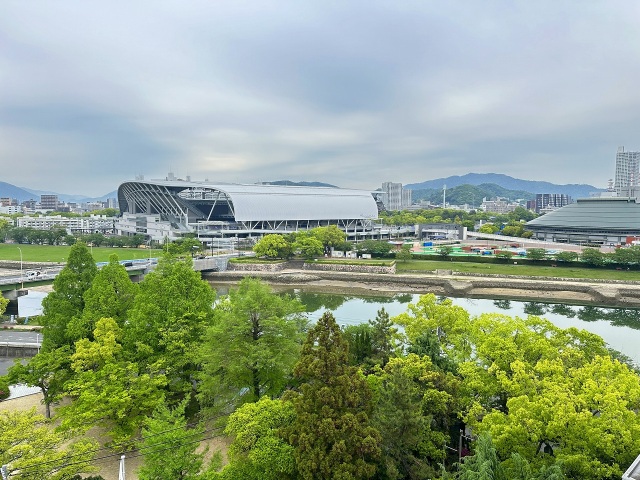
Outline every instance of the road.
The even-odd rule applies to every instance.
[[[7,342],[12,343],[17,343],[36,344],[42,342],[42,334],[38,332],[29,331],[21,330],[14,330],[0,329],[0,345]]]

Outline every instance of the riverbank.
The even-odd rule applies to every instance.
[[[278,272],[254,271],[232,271],[203,273],[203,277],[211,282],[235,284],[246,276],[258,277],[270,284],[338,292],[347,290],[364,294],[382,292],[432,293],[444,296],[480,298],[497,298],[563,302],[621,307],[640,308],[640,282],[610,281],[538,277],[516,277],[496,275],[475,275],[450,273],[390,274],[326,271],[320,271],[296,268],[285,267]]]

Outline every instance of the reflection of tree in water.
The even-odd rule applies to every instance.
[[[577,312],[577,317],[581,320],[589,322],[596,321],[604,319],[604,314],[603,309],[598,307],[592,306],[584,306]]]
[[[610,321],[611,325],[618,326],[624,326],[636,329],[640,329],[640,311],[635,309],[627,309],[618,308],[614,309],[603,309],[603,318]]]
[[[547,309],[548,305],[543,303],[537,302],[524,302],[523,306],[523,310],[526,314],[534,316],[541,316],[545,314]]]
[[[368,296],[363,296],[359,298],[364,302],[362,303],[379,304],[389,304],[394,302],[395,301],[395,297],[391,296],[372,296],[366,295]]]
[[[413,294],[407,293],[405,294],[400,294],[396,295],[393,297],[398,303],[403,304],[407,304],[413,302]]]
[[[511,301],[507,299],[497,299],[493,301],[493,302],[496,307],[504,310],[508,310],[511,309]]]
[[[576,316],[576,312],[571,306],[563,304],[556,304],[551,306],[551,312],[555,314],[564,316],[568,318],[573,318]]]
[[[346,302],[350,300],[354,297],[324,293],[318,293],[299,291],[295,295],[304,306],[306,312],[314,312],[322,309],[332,311],[336,310]]]

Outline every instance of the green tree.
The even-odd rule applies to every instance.
[[[189,428],[185,416],[185,410],[188,398],[172,409],[163,404],[157,406],[152,416],[144,420],[142,431],[142,439],[138,444],[144,460],[139,472],[139,480],[173,479],[180,480],[194,480],[200,478],[199,474],[203,464],[204,452],[196,453],[199,441],[203,438],[204,429],[200,426]]]
[[[56,277],[53,283],[53,291],[42,300],[43,310],[43,350],[53,350],[65,345],[72,345],[73,341],[67,337],[67,324],[75,317],[81,316],[84,309],[84,294],[90,287],[97,273],[97,268],[94,260],[85,244],[80,242],[72,245],[66,265]]]
[[[389,242],[380,240],[365,240],[355,244],[355,248],[359,255],[360,254],[367,253],[372,255],[372,257],[384,257],[389,254],[393,247]]]
[[[293,407],[289,402],[262,397],[257,403],[244,404],[230,416],[225,430],[225,434],[234,438],[228,450],[229,463],[219,476],[220,480],[235,480],[241,478],[245,480],[284,480],[297,478],[294,448],[285,441],[280,433],[285,428],[295,421],[295,412]]]
[[[347,325],[343,330],[343,338],[347,341],[349,348],[349,359],[351,365],[363,367],[364,371],[373,366],[371,356],[372,352],[371,327],[367,324],[359,324],[357,325]]]
[[[126,360],[121,343],[122,333],[115,320],[108,318],[98,320],[93,334],[94,342],[84,338],[76,343],[76,351],[71,358],[74,375],[65,385],[65,393],[74,400],[70,404],[60,408],[60,414],[63,419],[63,426],[85,429],[97,425],[107,428],[114,441],[118,443],[130,440],[139,430],[145,418],[164,402],[164,391],[167,381],[165,375],[158,372],[142,370],[138,364]]]
[[[393,322],[384,308],[379,309],[374,320],[369,320],[368,323],[371,329],[371,354],[373,362],[384,367],[391,357],[395,356],[395,351],[398,344],[398,331]]]
[[[324,248],[334,248],[344,243],[346,239],[346,233],[339,228],[335,225],[331,225],[326,227],[318,227],[311,230],[312,235],[322,242]]]
[[[408,261],[412,259],[411,246],[409,245],[403,245],[401,249],[395,253],[395,256],[397,260],[403,262],[403,263]]]
[[[170,256],[164,256],[158,263],[157,268],[146,276],[140,284],[140,292],[136,296],[132,307],[128,314],[128,320],[124,326],[124,345],[128,356],[142,367],[153,370],[160,369],[165,373],[169,382],[171,392],[180,400],[188,393],[193,392],[198,367],[197,360],[197,353],[206,329],[212,322],[215,292],[206,281],[202,280],[200,273],[193,270],[190,258],[180,259]],[[168,397],[169,402],[176,399]]]
[[[305,322],[300,314],[304,310],[299,301],[291,297],[274,295],[270,287],[257,279],[247,277],[240,282],[237,289],[232,289],[227,297],[223,297],[216,305],[213,324],[207,331],[205,340],[200,351],[202,368],[200,391],[200,400],[217,411],[227,412],[235,406],[248,401],[255,402],[263,395],[279,395],[289,379],[300,350]]]
[[[543,248],[530,248],[526,250],[526,258],[533,260],[544,260],[546,256],[546,250]]]
[[[524,226],[521,224],[516,224],[514,225],[507,225],[503,228],[501,233],[506,236],[521,237],[524,231]]]
[[[502,259],[506,261],[504,262],[508,262],[513,258],[514,254],[513,252],[507,250],[503,250],[496,254],[497,257]]]
[[[478,230],[479,233],[494,234],[498,232],[498,227],[490,223],[484,223]]]
[[[606,259],[605,254],[598,249],[594,248],[585,248],[582,252],[580,256],[580,260],[585,263],[591,266],[598,267],[605,265]]]
[[[563,251],[558,253],[555,256],[556,260],[560,262],[572,262],[577,260],[579,255],[575,252],[569,251]]]
[[[309,333],[303,347],[300,359],[294,370],[295,377],[301,384],[298,392],[287,392],[287,396],[293,403],[297,418],[287,430],[289,442],[294,446],[297,467],[301,477],[306,480],[317,479],[339,479],[343,480],[372,478],[376,471],[376,465],[381,453],[379,432],[371,426],[368,415],[371,403],[371,392],[363,376],[353,367],[348,366],[348,347],[332,314],[326,311]]]
[[[92,333],[98,319],[108,317],[115,319],[120,327],[123,327],[127,320],[127,315],[138,292],[138,285],[132,282],[124,266],[119,263],[117,255],[113,254],[110,258],[109,263],[101,268],[95,277],[90,287],[84,294],[84,309],[82,315],[74,317],[67,326],[66,334],[68,339],[75,341],[85,338],[92,340]]]
[[[441,245],[437,250],[438,255],[445,259],[450,257],[453,250],[453,247],[449,245]]]
[[[57,432],[42,415],[36,414],[35,408],[27,411],[16,410],[0,411],[0,465],[6,465],[9,476],[26,480],[66,480],[78,473],[83,473],[96,471],[90,464],[97,450],[97,443],[86,438],[77,440],[65,434]]]
[[[262,237],[253,248],[253,250],[258,257],[277,258],[289,258],[292,253],[292,246],[282,235],[276,234],[269,234]]]
[[[0,401],[1,401],[9,397],[11,392],[10,391],[10,381],[8,377],[6,376],[0,376]]]
[[[63,395],[64,387],[65,382],[70,378],[71,347],[66,345],[55,350],[47,351],[42,350],[34,357],[30,359],[26,365],[16,362],[9,370],[8,376],[12,383],[23,383],[40,388],[43,396],[42,402],[45,406],[46,418],[51,418],[51,413],[50,406],[61,399]]]
[[[4,314],[9,303],[9,300],[1,296],[0,297],[0,316]]]
[[[321,241],[313,236],[309,235],[298,235],[295,242],[292,247],[295,252],[299,252],[304,258],[309,259],[323,255],[324,251],[323,245]]]
[[[456,390],[458,381],[454,377],[434,369],[428,356],[420,357],[411,353],[405,358],[392,358],[383,370],[374,375],[369,376],[368,380],[375,386],[377,400],[371,423],[381,432],[383,457],[381,478],[396,479],[433,478],[438,470],[436,466],[442,462],[442,446],[452,443],[449,434],[451,420],[455,419],[455,399],[452,393]]]

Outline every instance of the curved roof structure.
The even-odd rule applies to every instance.
[[[121,212],[153,214],[183,219],[189,222],[220,220],[242,222],[269,221],[311,221],[332,220],[337,221],[370,220],[379,217],[376,203],[370,191],[321,187],[229,184],[201,182],[169,181],[134,181],[121,184],[118,190],[118,198]]]
[[[555,210],[530,221],[525,225],[533,230],[544,229],[555,229],[616,232],[635,232],[640,231],[640,207],[635,198],[613,198],[601,198],[579,199],[574,203]]]

